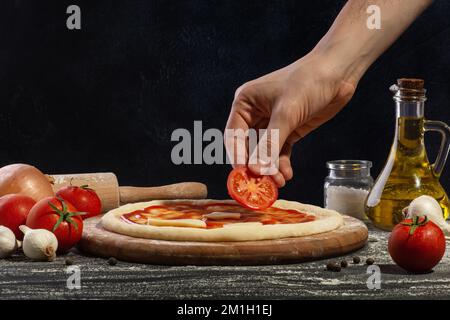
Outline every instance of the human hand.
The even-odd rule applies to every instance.
[[[269,163],[254,162],[248,164],[250,171],[260,175],[262,167],[273,166],[277,168],[276,173],[272,176],[279,187],[284,186],[287,180],[291,179],[293,175],[290,159],[293,144],[328,120],[335,116],[347,103],[353,96],[357,83],[345,74],[336,62],[320,54],[313,52],[292,64],[282,69],[246,83],[237,89],[226,129],[267,129],[267,133],[272,129],[279,129],[279,140],[274,142],[268,134],[267,142],[268,148],[278,148],[274,153],[278,158],[271,158]],[[225,144],[228,154],[235,154],[230,152],[237,142],[233,139],[225,139]],[[248,152],[244,162],[248,162]],[[235,159],[229,159],[235,164]]]
[[[269,135],[272,129],[279,129],[278,144],[271,140],[270,134],[264,144],[259,141],[258,149],[271,149],[264,153],[271,156],[269,164],[253,159],[255,152],[251,154],[249,162],[246,151],[244,161],[254,173],[261,174],[267,166],[277,168],[272,176],[279,187],[283,186],[293,175],[290,159],[292,145],[313,130],[330,119],[345,106],[352,96],[359,80],[369,67],[432,2],[432,0],[409,1],[405,0],[394,1],[374,0],[349,0],[338,15],[330,29],[319,42],[312,52],[293,64],[245,84],[237,89],[226,129],[242,129],[246,131],[251,128],[257,129],[266,128]],[[374,30],[368,26],[368,9],[374,6],[383,13],[382,28]],[[236,165],[235,146],[243,142],[241,138],[225,136],[225,145],[231,162]],[[237,144],[236,139],[241,140]]]

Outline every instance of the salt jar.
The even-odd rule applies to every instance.
[[[370,169],[372,165],[371,161],[359,160],[336,160],[325,163],[330,173],[325,179],[324,188],[324,207],[362,220],[366,220],[365,211],[365,200],[373,184],[373,180],[370,174]]]

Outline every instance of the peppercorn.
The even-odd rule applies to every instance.
[[[348,262],[346,260],[342,260],[340,263],[340,265],[342,268],[346,268],[348,266]]]
[[[341,266],[337,264],[335,264],[333,270],[332,271],[336,272],[340,272],[341,270]]]
[[[369,265],[373,265],[374,263],[374,259],[373,258],[369,258],[366,260],[366,264]]]
[[[117,264],[117,259],[113,257],[110,257],[107,262],[108,262],[109,265],[113,266]]]
[[[339,264],[332,262],[331,262],[327,264],[326,267],[328,271],[340,272],[341,270],[341,266]]]
[[[353,263],[355,264],[359,264],[361,261],[360,257],[356,256],[354,257],[353,258]]]
[[[74,260],[70,257],[67,257],[65,260],[65,264],[69,266],[69,265],[73,265],[74,264]]]

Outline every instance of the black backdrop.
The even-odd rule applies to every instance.
[[[192,130],[194,120],[202,120],[204,128],[224,128],[235,89],[242,83],[288,64],[308,52],[326,31],[345,1],[325,0],[308,1],[288,0],[216,0],[62,1],[2,0],[0,15],[0,164],[23,162],[32,164],[49,173],[114,171],[124,185],[156,185],[186,180],[195,180],[207,183],[212,197],[226,197],[225,181],[229,170],[228,165],[172,165],[170,155],[173,144],[169,139],[173,130],[182,127]],[[375,163],[372,174],[375,178],[384,163],[392,140],[394,107],[388,88],[400,76],[424,77],[428,91],[427,118],[450,122],[450,1],[437,0],[389,50],[371,68],[362,80],[352,101],[339,115],[301,141],[295,148],[292,159],[295,177],[281,192],[280,197],[321,204],[323,180],[326,174],[325,161],[333,159],[369,159]],[[66,7],[71,4],[80,5],[82,13],[82,31],[69,31],[66,27]],[[431,134],[427,139],[430,158],[434,158],[440,137]],[[441,179],[445,187],[450,188],[450,166]]]

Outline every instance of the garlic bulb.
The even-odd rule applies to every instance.
[[[408,218],[420,217],[426,215],[428,218],[430,220],[440,227],[446,236],[450,236],[450,225],[447,224],[444,218],[440,204],[432,197],[427,195],[422,195],[411,202],[409,206],[403,209],[404,214]]]
[[[57,239],[55,235],[51,232],[47,230],[43,229],[32,229],[24,225],[23,225],[18,228],[24,233],[24,238],[22,244],[23,250],[25,255],[30,258],[37,261],[53,261],[56,256],[56,252],[58,245]]]
[[[14,233],[8,228],[4,226],[0,226],[0,258],[5,258],[10,256],[17,248],[17,242]]]

